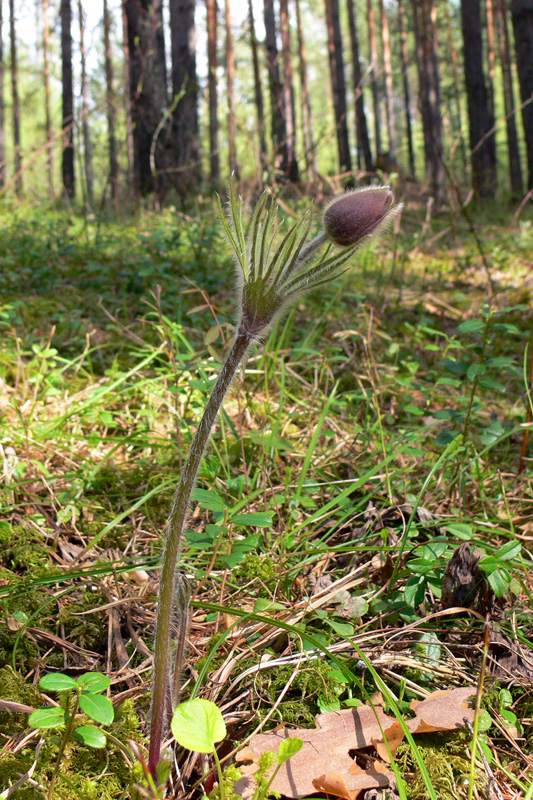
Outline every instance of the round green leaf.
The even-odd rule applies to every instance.
[[[77,684],[85,691],[91,693],[98,693],[106,690],[110,686],[111,682],[109,678],[101,673],[86,673],[77,678]]]
[[[39,682],[39,687],[46,691],[53,691],[58,692],[68,690],[76,689],[76,681],[72,678],[66,675],[58,673],[59,674],[48,674],[42,677]]]
[[[110,700],[104,696],[96,694],[82,694],[79,699],[80,708],[87,716],[97,722],[108,725],[112,723],[114,718],[114,709]]]
[[[73,733],[73,737],[88,746],[97,749],[103,749],[106,745],[106,735],[100,730],[93,726],[79,726]]]
[[[59,707],[48,707],[35,710],[30,716],[28,720],[29,725],[33,728],[52,728],[64,723],[65,717],[64,710]]]
[[[291,737],[283,740],[280,744],[277,755],[277,763],[280,765],[287,761],[301,749],[304,741],[296,737]]]
[[[215,751],[215,743],[221,741],[226,735],[226,726],[221,712],[213,702],[201,698],[197,698],[181,704],[175,710],[171,724],[171,730],[177,742],[184,747],[194,752],[209,753]]]

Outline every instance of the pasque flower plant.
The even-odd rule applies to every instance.
[[[346,193],[333,198],[323,211],[323,231],[309,240],[312,218],[309,212],[283,233],[278,222],[278,210],[265,191],[258,202],[246,226],[244,218],[244,205],[231,184],[228,216],[221,210],[222,223],[235,256],[238,296],[238,316],[234,341],[205,408],[173,498],[163,556],[156,629],[149,757],[149,769],[155,781],[161,750],[161,744],[169,713],[169,703],[177,703],[179,677],[172,679],[170,662],[172,615],[177,604],[182,620],[187,617],[188,600],[183,577],[176,573],[182,535],[191,495],[212,428],[224,398],[238,369],[251,345],[264,337],[284,313],[304,294],[318,289],[343,273],[355,250],[394,217],[402,206],[394,204],[394,195],[388,187],[371,187]]]

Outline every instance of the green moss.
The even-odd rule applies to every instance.
[[[296,725],[304,727],[313,727],[315,723],[315,716],[320,712],[319,701],[332,702],[336,701],[338,697],[338,684],[330,667],[321,661],[316,660],[301,667],[293,681],[284,701],[277,708],[275,718],[276,722],[281,720],[291,725]],[[289,667],[273,672],[267,671],[259,672],[256,680],[257,692],[259,696],[267,697],[269,701],[273,705],[293,674],[293,668]],[[265,715],[269,708],[263,708]]]
[[[101,605],[103,598],[97,593],[84,590],[81,602],[69,602],[68,597],[61,608],[56,623],[56,631],[59,632],[63,628],[69,641],[74,643],[83,648],[97,651],[106,639],[107,634],[105,624],[100,613],[94,613],[94,609]]]
[[[271,597],[270,593],[275,587],[277,581],[278,569],[278,565],[274,562],[270,556],[254,554],[252,553],[247,555],[245,561],[239,567],[235,574],[235,578],[238,583],[243,585],[249,583],[255,579],[256,583],[257,595],[263,597]]]
[[[470,771],[470,757],[468,749],[471,737],[466,731],[416,735],[416,742],[423,762],[427,770],[437,797],[447,798],[463,796],[465,783],[469,781]],[[413,774],[408,784],[407,793],[409,800],[425,800],[427,793],[426,784],[414,758],[409,743],[403,742],[398,748],[396,759],[401,774]],[[483,789],[487,781],[480,774],[476,779],[476,787]]]

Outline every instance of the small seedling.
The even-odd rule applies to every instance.
[[[71,737],[92,748],[101,749],[106,746],[106,734],[99,728],[93,725],[83,725],[76,727],[76,716],[79,710],[95,722],[108,726],[114,721],[114,709],[110,700],[102,694],[110,685],[110,678],[100,673],[85,673],[75,680],[66,674],[46,674],[39,682],[39,687],[45,691],[68,692],[65,706],[39,708],[31,714],[28,721],[30,726],[38,729],[55,728],[65,726],[47,797],[52,798],[55,783],[65,749]]]

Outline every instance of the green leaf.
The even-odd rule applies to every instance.
[[[285,739],[280,743],[277,754],[277,764],[281,765],[287,761],[301,749],[303,745],[303,740],[296,737],[290,737]]]
[[[506,689],[501,689],[499,695],[500,706],[500,710],[503,708],[512,706],[513,702],[513,698],[510,692]]]
[[[502,384],[488,377],[483,376],[483,377],[479,378],[478,384],[483,388],[492,389],[502,392],[502,393],[506,391],[506,387]]]
[[[85,673],[77,679],[78,686],[82,688],[85,692],[92,693],[98,693],[106,690],[110,686],[111,681],[107,676],[100,673]]]
[[[484,374],[486,371],[486,366],[483,364],[473,364],[468,367],[467,373],[467,377],[471,382],[477,377]]]
[[[459,333],[464,333],[479,332],[483,330],[486,324],[479,320],[467,320],[459,325],[457,329]]]
[[[53,728],[65,723],[65,713],[63,709],[59,707],[47,707],[35,710],[30,716],[27,723],[33,728]]]
[[[506,561],[511,560],[515,558],[520,554],[522,547],[520,543],[515,541],[509,541],[504,544],[494,555],[498,560],[502,560]]]
[[[206,510],[223,512],[225,508],[225,504],[221,498],[212,490],[204,490],[199,488],[195,488],[190,496],[192,500],[200,503]]]
[[[79,699],[80,708],[89,718],[95,721],[109,726],[114,720],[114,710],[113,705],[107,697],[97,694],[82,694]]]
[[[435,446],[440,447],[445,447],[452,443],[460,435],[456,432],[448,430],[443,430],[436,436],[434,442]]]
[[[511,366],[513,363],[513,359],[508,357],[499,356],[499,357],[490,358],[486,359],[484,363],[488,367],[502,367]]]
[[[505,576],[505,574],[501,569],[497,569],[487,575],[487,579],[491,587],[498,598],[503,597],[508,587],[508,581]]]
[[[97,728],[93,726],[80,726],[74,730],[73,737],[84,744],[95,749],[103,749],[106,745],[107,740],[105,734]]]
[[[68,690],[76,689],[77,685],[76,681],[69,676],[59,673],[55,674],[48,674],[42,677],[39,682],[39,687],[46,691],[53,691],[58,692]]]
[[[201,698],[196,698],[179,705],[174,712],[171,723],[171,730],[177,742],[182,746],[194,752],[211,753],[215,750],[215,743],[224,739],[226,735],[226,726],[222,715],[215,703]]]
[[[479,720],[479,731],[483,732],[487,730],[492,726],[493,722],[491,717],[489,713],[484,709],[482,709]]]
[[[468,369],[469,365],[463,362],[447,359],[444,360],[439,363],[442,367],[452,374],[465,375]]]
[[[254,512],[252,513],[247,513],[237,514],[231,517],[231,522],[237,524],[245,526],[252,526],[264,528],[272,527],[272,522],[273,512]]]
[[[413,415],[414,416],[420,416],[424,415],[425,411],[422,409],[412,404],[408,404],[403,407],[404,411]]]
[[[446,525],[446,529],[451,535],[455,536],[460,539],[466,541],[471,541],[473,536],[473,531],[472,526],[464,523],[453,523]]]

